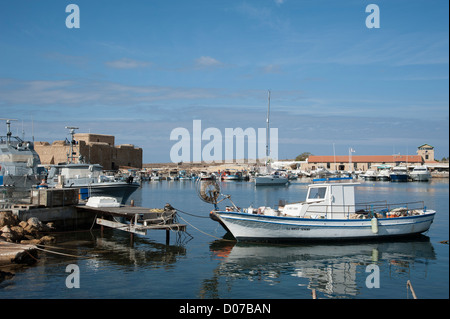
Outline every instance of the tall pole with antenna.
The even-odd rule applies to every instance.
[[[11,141],[11,137],[12,135],[10,127],[11,123],[11,121],[17,121],[17,119],[12,119],[0,118],[0,120],[4,120],[6,121],[7,129],[7,144],[9,145]]]
[[[74,159],[73,152],[73,148],[74,138],[75,130],[79,128],[78,127],[74,127],[66,126],[65,128],[70,130],[71,139],[70,142],[70,155],[68,157],[68,162],[69,164],[72,163],[73,157]]]

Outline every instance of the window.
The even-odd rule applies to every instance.
[[[325,197],[326,191],[326,187],[319,187],[315,188],[312,188],[310,189],[308,199],[324,199]]]

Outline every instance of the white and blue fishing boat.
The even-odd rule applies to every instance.
[[[391,204],[377,202],[357,204],[355,200],[355,186],[359,184],[351,181],[344,182],[340,180],[352,178],[330,178],[315,180],[313,184],[309,185],[305,201],[288,204],[277,208],[263,207],[241,209],[234,204],[223,211],[217,208],[218,189],[210,187],[199,193],[203,200],[214,203],[215,209],[210,213],[210,217],[217,221],[239,241],[291,241],[314,240],[345,240],[366,238],[371,239],[419,234],[428,231],[434,219],[436,211],[427,209],[422,202]]]

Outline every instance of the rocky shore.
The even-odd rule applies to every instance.
[[[47,245],[55,242],[55,237],[44,234],[55,229],[50,223],[44,224],[35,217],[30,218],[26,221],[21,221],[11,212],[5,211],[0,213],[0,266],[3,266],[0,270],[0,282],[5,279],[11,278],[14,274],[8,271],[3,267],[15,267],[23,264],[28,265],[36,263],[37,259],[37,245]]]
[[[52,223],[43,224],[38,218],[34,217],[30,218],[26,221],[20,221],[13,213],[7,211],[3,212],[0,212],[0,241],[4,241],[13,243],[33,245],[40,244],[48,244],[52,243],[56,240],[53,236],[43,235],[41,234],[53,231],[54,229]]]

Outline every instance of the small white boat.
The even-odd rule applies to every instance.
[[[414,168],[410,175],[413,181],[427,181],[431,180],[432,177],[430,172],[429,171],[427,166],[418,166]]]
[[[422,233],[428,230],[434,219],[435,211],[426,209],[423,202],[402,204],[398,207],[378,202],[355,204],[355,183],[330,182],[331,178],[323,183],[309,185],[306,201],[283,205],[277,209],[268,207],[240,209],[235,206],[227,208],[225,211],[216,209],[209,214],[211,218],[219,222],[239,241],[275,241],[328,240],[339,240],[413,235]]]
[[[365,181],[375,181],[377,178],[377,171],[373,169],[368,169],[364,174],[360,175]]]
[[[383,169],[379,171],[377,176],[377,180],[382,181],[389,181],[390,179],[390,170],[388,169]]]
[[[258,186],[269,186],[282,185],[286,185],[289,181],[288,177],[283,176],[276,174],[266,174],[268,175],[255,176],[255,185]]]

